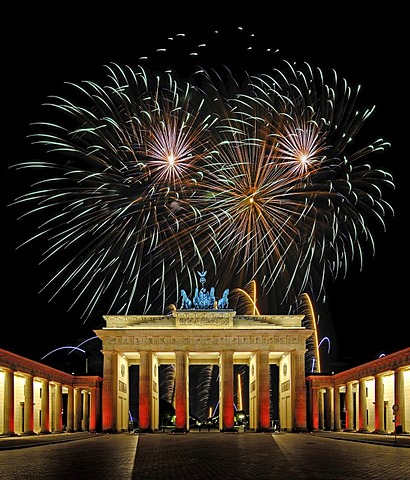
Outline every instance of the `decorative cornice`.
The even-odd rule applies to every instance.
[[[154,329],[146,332],[142,335],[136,333],[131,330],[94,330],[103,343],[104,352],[113,351],[123,352],[136,351],[159,351],[163,352],[172,351],[176,349],[201,349],[205,351],[219,351],[227,349],[239,352],[253,350],[288,351],[295,349],[304,349],[306,340],[311,335],[313,331],[304,329],[287,330],[281,329],[277,332],[270,330],[239,330],[195,329],[189,332],[183,329],[170,331],[166,330],[159,331]]]
[[[5,350],[0,349],[0,371],[2,368],[11,370],[14,373],[20,373],[23,375],[31,375],[31,376],[66,385],[76,387],[78,382],[75,376],[21,356]],[[102,378],[97,376],[91,376],[89,377],[81,377],[80,383],[85,387],[93,387],[102,382]]]
[[[333,375],[325,375],[317,374],[308,376],[306,379],[312,386],[328,387],[332,386],[334,387],[338,386],[367,377],[371,377],[388,372],[393,372],[400,369],[410,369],[410,347],[385,356],[384,356],[372,361]]]
[[[301,328],[304,315],[243,315],[237,316],[235,310],[221,309],[206,310],[192,309],[175,310],[171,315],[107,315],[103,316],[107,329],[125,328],[130,329],[185,329],[208,328],[212,329],[225,328],[247,328],[256,330],[266,328],[270,329],[281,328]]]

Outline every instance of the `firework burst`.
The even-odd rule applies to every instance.
[[[362,245],[368,242],[374,248],[370,219],[377,219],[384,229],[384,217],[393,210],[383,197],[385,188],[394,186],[391,174],[373,167],[362,159],[389,146],[382,138],[364,147],[355,147],[357,135],[374,110],[357,108],[359,90],[333,73],[328,81],[321,70],[304,64],[299,67],[285,61],[282,68],[269,67],[267,73],[233,75],[229,69],[195,68],[185,81],[171,70],[155,71],[139,65],[135,68],[113,64],[108,65],[108,83],[102,86],[94,82],[71,84],[68,96],[51,97],[47,105],[57,111],[58,121],[37,123],[31,139],[45,148],[53,160],[20,163],[14,168],[40,172],[41,177],[28,193],[16,199],[15,205],[31,205],[23,216],[38,214],[41,218],[39,232],[27,241],[41,239],[47,243],[42,262],[56,259],[61,265],[44,289],[53,289],[53,296],[69,286],[74,292],[73,305],[84,299],[84,317],[88,318],[98,305],[104,304],[107,313],[123,314],[165,311],[168,304],[177,303],[181,288],[193,290],[197,283],[195,272],[208,270],[208,279],[221,287],[239,288],[253,281],[261,286],[264,298],[263,309],[288,313],[302,292],[307,291],[316,299],[324,298],[327,281],[345,273],[353,258],[363,260]]]
[[[288,306],[293,304],[297,296],[307,289],[317,298],[323,297],[328,279],[345,273],[352,259],[358,257],[362,263],[362,241],[368,241],[374,247],[368,220],[372,217],[380,221],[383,228],[385,213],[392,208],[382,197],[382,189],[393,185],[391,174],[375,169],[361,159],[379,150],[384,150],[389,144],[380,139],[365,147],[354,150],[353,140],[374,109],[358,109],[356,102],[359,89],[353,90],[344,79],[339,80],[336,74],[327,83],[320,69],[313,70],[307,63],[297,70],[286,61],[284,69],[248,78],[245,86],[238,86],[237,81],[231,81],[230,96],[226,96],[225,86],[229,79],[210,81],[211,91],[224,93],[215,106],[222,105],[220,120],[214,127],[217,132],[213,137],[220,138],[214,155],[207,162],[205,169],[214,173],[209,179],[218,178],[218,185],[208,181],[207,188],[213,195],[212,210],[217,213],[210,222],[215,233],[216,243],[223,252],[222,271],[234,273],[243,284],[253,280],[263,287],[265,293],[275,290],[275,300]],[[272,304],[270,295],[267,304]]]

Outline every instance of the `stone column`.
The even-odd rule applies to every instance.
[[[325,410],[326,416],[325,429],[328,430],[334,430],[334,388],[332,387],[328,387],[327,389],[326,387],[325,402]]]
[[[234,392],[233,369],[233,351],[224,351],[221,354],[220,380],[221,384],[221,401],[222,411],[220,410],[222,417],[222,431],[234,431]]]
[[[367,407],[366,384],[366,379],[362,377],[359,381],[359,432],[367,433],[368,431]]]
[[[324,430],[325,418],[325,414],[324,395],[324,391],[325,390],[321,389],[319,391],[319,430]]]
[[[55,397],[54,402],[55,400],[54,411],[55,424],[54,426],[53,433],[61,433],[62,431],[62,387],[61,383],[55,382]]]
[[[176,418],[175,431],[188,431],[189,425],[187,427],[187,420],[188,416],[187,407],[187,354],[184,352],[175,352],[176,357],[175,374],[175,412]]]
[[[74,432],[74,390],[72,386],[67,386],[68,391],[67,402],[67,426],[66,431],[70,433]]]
[[[271,426],[270,417],[270,389],[269,366],[269,351],[258,351],[258,386],[259,388],[258,392],[259,400],[258,431],[270,431]]]
[[[340,386],[336,384],[334,391],[334,431],[341,431],[341,417],[340,412],[341,414],[340,405]]]
[[[151,399],[152,377],[152,356],[151,352],[140,352],[139,379],[139,432],[152,432],[151,419],[151,412],[152,404]],[[105,384],[105,377],[104,382]]]
[[[104,358],[103,365],[103,379],[104,377],[102,392],[102,430],[105,432],[115,432],[116,428],[116,424],[115,420],[117,400],[117,355],[115,352],[107,351],[103,351]]]
[[[315,386],[311,388],[311,404],[312,426],[312,430],[314,431],[318,431],[319,429],[319,388]]]
[[[408,433],[406,430],[406,401],[404,385],[404,368],[399,368],[395,370],[394,375],[395,375],[394,380],[395,389],[394,394],[394,402],[400,408],[395,412],[396,418],[396,426],[401,425],[402,433]]]
[[[33,376],[26,373],[25,378],[24,395],[25,399],[24,406],[24,418],[23,435],[34,435],[34,415],[33,382]]]
[[[383,434],[387,433],[384,427],[384,389],[383,374],[379,374],[375,376],[375,429],[374,433],[383,433]]]
[[[89,431],[89,393],[86,389],[83,392],[83,430],[85,431]]]
[[[8,368],[2,367],[4,372],[4,394],[3,417],[3,427],[2,434],[8,436],[15,436],[16,434],[14,430],[14,372]]]
[[[353,383],[349,381],[346,385],[346,431],[354,431],[354,418],[353,397]]]
[[[306,396],[305,373],[305,354],[306,350],[298,350],[291,352],[291,360],[292,366],[291,370],[292,374],[292,384],[291,389],[293,397],[292,403],[294,408],[293,429],[295,431],[306,431]]]
[[[42,379],[41,394],[41,428],[40,433],[47,434],[51,433],[50,426],[50,415],[49,392],[49,381],[46,379]]]
[[[82,431],[82,396],[81,389],[79,388],[74,388],[74,431],[78,431],[76,432]]]
[[[90,414],[89,419],[90,417],[89,430],[91,432],[95,432],[97,431],[98,423],[98,409],[99,411],[98,402],[98,391],[99,391],[96,387],[92,387],[90,393]]]

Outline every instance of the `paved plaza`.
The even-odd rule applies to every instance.
[[[410,479],[410,435],[378,435],[351,433],[320,432],[316,433],[226,433],[201,431],[184,434],[158,433],[150,434],[121,433],[117,434],[99,434],[85,433],[40,435],[24,437],[0,438],[0,480],[48,479],[69,480],[97,479],[136,480],[251,480],[294,480],[305,479],[381,480]]]

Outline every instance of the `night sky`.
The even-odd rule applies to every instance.
[[[375,167],[392,172],[396,189],[385,193],[395,212],[395,216],[386,215],[386,233],[376,226],[373,230],[376,248],[375,256],[366,250],[363,270],[354,261],[347,276],[328,286],[328,302],[325,322],[332,328],[331,348],[334,361],[347,366],[353,366],[410,346],[407,307],[407,220],[405,196],[407,179],[407,135],[404,131],[408,102],[408,82],[405,71],[408,55],[398,13],[384,10],[378,14],[357,16],[357,12],[302,12],[294,19],[295,12],[265,14],[261,11],[254,15],[236,12],[234,18],[219,17],[214,13],[199,11],[180,19],[178,11],[152,12],[145,7],[132,13],[115,5],[111,11],[95,13],[84,9],[54,12],[37,10],[12,11],[11,16],[16,20],[3,59],[3,99],[7,109],[3,113],[3,163],[7,205],[17,196],[25,192],[27,185],[21,176],[7,169],[10,165],[31,159],[34,153],[27,136],[30,132],[30,123],[45,119],[41,105],[50,94],[58,94],[63,83],[105,79],[103,65],[113,62],[137,66],[139,57],[162,42],[169,35],[225,25],[241,25],[247,28],[290,61],[305,61],[324,70],[333,69],[352,84],[362,84],[358,106],[376,105],[376,109],[357,141],[363,145],[380,137],[391,143],[392,147],[380,154],[370,155],[368,159]],[[51,301],[38,291],[54,272],[52,264],[37,266],[42,251],[32,247],[17,248],[36,227],[28,221],[17,219],[19,208],[4,206],[5,227],[3,231],[4,272],[2,316],[0,347],[39,361],[49,352],[64,345],[76,345],[82,340],[94,336],[93,329],[104,326],[102,315],[107,313],[102,305],[84,325],[78,310],[66,311],[70,302],[62,295]],[[57,366],[56,357],[50,354],[45,361]]]

